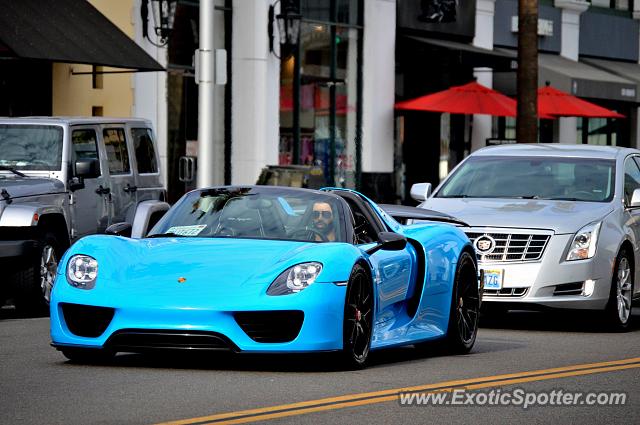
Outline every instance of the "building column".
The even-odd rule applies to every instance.
[[[555,0],[554,7],[562,9],[561,22],[561,50],[560,55],[572,61],[578,61],[579,53],[580,19],[580,15],[589,8],[590,3],[583,0]],[[577,117],[558,118],[558,131],[557,138],[558,142],[565,144],[577,144]]]
[[[269,51],[267,33],[269,0],[233,0],[232,65],[232,114],[231,123],[232,129],[231,178],[232,184],[255,184],[263,167],[269,164],[277,164],[279,147],[279,85],[280,61]],[[277,35],[275,41],[277,47],[278,41]]]
[[[394,162],[394,144],[395,56],[396,0],[371,0],[364,3],[364,41],[362,62],[363,66],[363,93],[362,105],[363,109],[362,138],[362,172],[389,173],[393,172]]]
[[[135,72],[132,79],[133,97],[132,116],[150,120],[154,129],[160,161],[162,182],[166,189],[168,182],[168,147],[167,94],[167,72]],[[142,21],[140,12],[141,0],[135,0],[133,4],[132,17],[136,43],[161,65],[166,68],[167,64],[167,49],[163,47],[157,47],[142,37]]]
[[[475,30],[475,36],[473,40],[473,46],[491,50],[493,49],[495,0],[477,0],[476,7]],[[486,146],[486,140],[492,136],[492,117],[487,115],[473,115],[471,150],[472,152]],[[490,88],[493,86],[493,71],[489,68],[474,68],[474,75],[478,83]]]

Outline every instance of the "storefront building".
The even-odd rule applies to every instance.
[[[624,119],[588,119],[571,117],[540,121],[539,142],[582,143],[638,147],[640,122],[638,117],[640,72],[639,60],[640,26],[640,1],[539,0],[539,87],[546,84],[625,115]],[[474,2],[423,1],[419,2],[398,0],[396,100],[404,100],[463,84],[473,80],[511,96],[516,96],[517,26],[517,0],[478,0]],[[408,201],[408,190],[413,182],[425,181],[436,184],[468,153],[488,145],[515,138],[515,118],[498,118],[480,115],[468,116],[421,112],[401,112],[396,117],[396,160],[398,197]]]

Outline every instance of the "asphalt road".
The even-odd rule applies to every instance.
[[[188,424],[219,423],[266,420],[270,423],[370,423],[515,423],[640,423],[640,311],[635,312],[635,326],[630,333],[607,333],[593,316],[568,314],[512,313],[501,319],[483,323],[474,351],[467,356],[423,355],[410,347],[373,353],[371,366],[363,371],[346,372],[336,369],[328,356],[242,356],[219,353],[206,356],[167,356],[119,355],[107,365],[88,366],[72,364],[49,345],[48,318],[18,319],[7,309],[0,311],[0,424],[150,424],[181,420]],[[458,391],[461,386],[476,386],[466,394],[521,391],[608,392],[626,392],[626,404],[614,406],[532,406],[444,405],[401,406],[395,389],[412,387]]]

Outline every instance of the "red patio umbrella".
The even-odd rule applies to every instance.
[[[538,109],[539,115],[561,116],[570,117],[605,118],[624,118],[625,116],[616,112],[586,101],[548,85],[538,90]]]
[[[516,101],[496,91],[475,82],[473,82],[460,86],[455,86],[443,91],[427,95],[413,99],[396,103],[395,108],[401,110],[418,110],[462,114],[483,114],[497,116],[516,116]]]

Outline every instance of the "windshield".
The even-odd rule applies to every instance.
[[[63,130],[61,126],[41,125],[14,125],[0,124],[0,166],[21,170],[38,170],[55,171],[61,169],[63,138]]]
[[[336,241],[345,241],[343,226],[337,197],[306,190],[269,187],[224,187],[192,192],[185,195],[175,204],[150,232],[148,237],[178,236],[185,237],[222,237],[270,239],[321,242]]]
[[[615,160],[580,158],[485,156],[476,156],[470,158],[455,171],[435,196],[441,198],[506,198],[541,199],[608,202],[613,198],[615,175]]]

